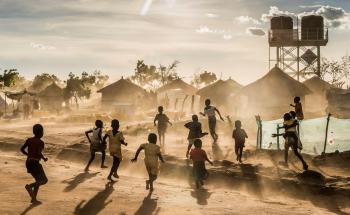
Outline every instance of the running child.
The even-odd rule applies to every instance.
[[[202,148],[202,142],[200,139],[196,139],[195,141],[194,139],[194,144],[195,148],[191,150],[190,155],[190,157],[193,162],[193,175],[195,180],[196,186],[197,189],[204,185],[204,183],[203,181],[208,177],[208,173],[205,166],[205,161],[209,162],[212,166],[213,165],[212,161],[209,160],[206,153]]]
[[[113,158],[113,164],[111,168],[110,172],[107,178],[108,180],[113,181],[112,176],[116,177],[114,178],[119,178],[119,176],[117,172],[122,159],[121,145],[123,145],[127,146],[127,144],[125,141],[123,134],[119,129],[120,125],[119,126],[119,122],[117,119],[113,119],[111,123],[112,130],[109,130],[105,135],[103,139],[104,144],[105,143],[107,138],[109,138],[109,148],[110,154]]]
[[[232,137],[235,141],[235,152],[237,157],[236,160],[241,163],[242,163],[242,159],[243,149],[245,146],[245,139],[249,137],[248,136],[244,129],[240,128],[242,127],[242,125],[241,121],[237,120],[236,122],[235,120],[235,129],[233,130]]]
[[[153,133],[150,133],[148,137],[148,142],[149,143],[141,144],[136,153],[134,158],[130,161],[135,162],[136,162],[140,152],[143,150],[145,151],[145,157],[144,161],[149,177],[149,178],[146,182],[146,190],[154,191],[153,190],[153,182],[156,180],[160,170],[159,164],[159,160],[163,162],[164,164],[164,160],[161,153],[160,148],[157,144],[156,146],[157,140],[157,135]]]
[[[304,118],[303,110],[301,100],[299,96],[296,96],[294,99],[294,104],[291,104],[291,106],[295,108],[295,110],[296,116],[298,120],[303,120]]]
[[[172,124],[169,120],[168,116],[167,115],[163,113],[164,109],[163,106],[159,106],[158,109],[158,114],[155,116],[154,121],[154,126],[157,126],[157,129],[159,137],[159,142],[161,147],[164,147],[165,138],[165,134],[167,129],[168,124],[172,125]]]
[[[204,113],[200,112],[200,114],[204,116],[208,116],[208,120],[209,130],[212,137],[215,142],[218,138],[218,136],[216,133],[216,112],[217,112],[221,120],[224,121],[223,117],[221,115],[219,110],[215,107],[210,105],[211,103],[210,99],[206,99],[205,102],[205,104]]]
[[[95,125],[96,127],[91,130],[85,132],[87,138],[90,144],[90,151],[91,157],[85,169],[85,171],[89,171],[89,168],[95,157],[96,152],[100,152],[102,153],[101,168],[106,168],[108,167],[104,165],[105,157],[106,144],[102,141],[102,136],[103,122],[100,120],[96,120]],[[89,136],[90,133],[92,133],[92,137]]]
[[[198,119],[198,117],[197,115],[193,115],[192,117],[192,121],[185,124],[184,126],[189,129],[188,140],[188,146],[186,154],[186,158],[188,158],[190,150],[191,150],[193,144],[196,139],[199,139],[208,134],[209,133],[203,133],[202,130],[202,126]]]
[[[299,159],[302,163],[303,167],[304,170],[308,170],[308,166],[307,164],[300,153],[298,151],[298,138],[294,130],[289,130],[297,125],[296,124],[294,120],[292,120],[290,113],[285,113],[283,117],[284,120],[283,127],[281,127],[285,129],[285,133],[279,134],[274,134],[272,135],[273,137],[282,136],[285,138],[285,163],[288,167],[288,152],[290,147],[291,147],[294,153]]]
[[[39,187],[47,183],[48,181],[47,177],[41,164],[40,163],[41,158],[46,162],[48,159],[42,153],[45,143],[40,139],[43,137],[44,131],[43,126],[39,124],[33,125],[33,131],[34,137],[28,138],[24,144],[21,148],[21,152],[27,156],[26,164],[27,172],[31,174],[35,180],[35,182],[31,184],[27,184],[25,187],[31,198],[31,203],[36,204],[40,204],[41,202],[37,200],[37,196],[39,189]]]

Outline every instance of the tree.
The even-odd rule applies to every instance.
[[[19,74],[16,69],[10,69],[8,70],[4,70],[2,75],[1,73],[0,76],[1,87],[11,87],[15,85],[17,80],[19,79]]]
[[[80,77],[72,73],[68,74],[68,78],[65,82],[66,86],[64,89],[64,96],[65,100],[69,100],[73,98],[76,104],[76,107],[79,108],[78,100],[80,100],[84,98],[89,99],[91,95],[91,86],[95,84],[96,83],[96,79],[94,75],[89,75],[89,74],[85,72],[84,71]]]
[[[35,77],[32,84],[32,88],[37,91],[40,91],[44,89],[48,86],[53,83],[60,83],[60,79],[56,76],[52,74],[44,73],[41,74],[36,76]]]
[[[95,86],[99,89],[105,86],[105,85],[109,79],[109,76],[108,75],[104,75],[101,71],[95,70],[97,71],[94,71],[93,75],[96,77],[96,81]]]
[[[169,66],[164,66],[160,64],[158,69],[160,73],[161,77],[161,81],[162,85],[164,85],[171,82],[171,81],[175,80],[179,78],[179,76],[176,70],[180,62],[176,60],[175,61],[168,65]]]
[[[203,85],[206,86],[213,82],[217,80],[217,77],[215,73],[205,71],[203,72],[198,74],[198,73],[194,75],[194,78],[191,83],[197,87],[199,87]]]
[[[155,82],[159,81],[160,77],[160,75],[155,66],[151,65],[146,65],[143,60],[138,60],[136,66],[134,75],[130,77],[131,80],[144,87],[154,88],[157,83]]]

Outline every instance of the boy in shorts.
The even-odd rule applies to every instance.
[[[165,138],[165,134],[167,129],[168,124],[172,125],[172,124],[169,120],[168,116],[162,112],[164,111],[163,106],[159,106],[158,109],[158,113],[155,117],[154,122],[154,126],[157,126],[157,129],[159,137],[159,142],[161,147],[164,147]],[[157,121],[157,125],[156,123]]]
[[[198,117],[197,115],[193,115],[192,117],[192,121],[185,124],[184,126],[188,129],[189,129],[188,140],[188,146],[186,154],[186,158],[188,158],[189,154],[189,152],[191,149],[196,139],[199,139],[208,134],[209,133],[202,133],[202,126],[198,119]]]
[[[100,120],[96,120],[95,125],[96,127],[90,130],[85,132],[87,138],[90,143],[90,152],[91,156],[89,161],[85,169],[86,172],[89,171],[89,168],[95,157],[96,152],[100,152],[102,153],[101,168],[106,168],[108,167],[104,165],[105,158],[105,154],[106,146],[102,140],[102,136],[103,122]],[[92,133],[92,137],[89,136],[90,133]]]

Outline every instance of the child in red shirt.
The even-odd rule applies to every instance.
[[[193,164],[193,175],[195,179],[196,184],[196,188],[198,188],[204,184],[203,181],[204,180],[208,177],[208,173],[205,167],[205,161],[207,161],[212,165],[213,165],[212,161],[209,160],[205,151],[201,148],[202,146],[202,142],[200,139],[196,139],[194,142],[194,144],[195,148],[191,150],[190,155],[191,160],[192,158]]]

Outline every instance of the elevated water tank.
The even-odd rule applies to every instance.
[[[276,17],[272,17],[270,22],[271,28],[271,41],[276,42],[280,42],[282,43],[291,41],[293,38],[293,20],[291,17],[287,16],[274,16]]]
[[[301,39],[304,40],[323,40],[324,38],[324,20],[322,16],[312,15],[308,15],[310,16],[306,16],[302,17],[301,22]]]

